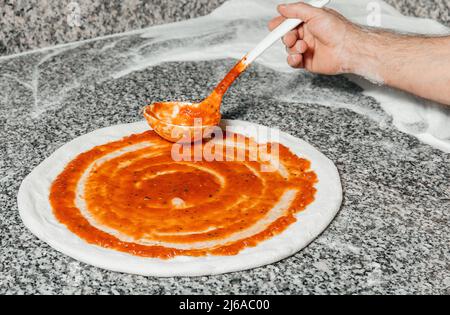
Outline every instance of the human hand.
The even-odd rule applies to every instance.
[[[300,26],[286,34],[283,38],[283,42],[287,48],[287,51],[289,55],[287,61],[290,66],[296,68],[304,68],[309,71],[316,73],[327,74],[335,74],[351,72],[352,58],[352,52],[357,45],[357,39],[361,31],[360,27],[352,23],[335,11],[327,8],[321,9],[313,7],[303,2],[283,5],[278,6],[279,16],[270,21],[268,29],[273,30],[287,18],[297,18],[305,21]]]

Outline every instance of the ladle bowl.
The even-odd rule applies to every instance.
[[[210,137],[214,129],[220,122],[220,116],[215,120],[210,122],[206,125],[200,122],[201,123],[190,125],[183,125],[173,124],[164,119],[159,118],[153,111],[154,104],[151,104],[144,107],[143,113],[145,118],[154,131],[163,138],[171,142],[185,143],[201,141],[202,139]],[[188,103],[178,103],[182,106],[191,106],[194,104]]]

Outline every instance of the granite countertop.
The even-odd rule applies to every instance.
[[[112,0],[108,1],[98,0],[30,0],[22,1],[0,0],[0,55],[7,55],[39,48],[123,32],[163,23],[183,20],[208,14],[227,0],[154,0],[150,1],[136,0]],[[448,0],[385,0],[405,15],[434,19],[445,25],[450,25],[450,5]],[[79,23],[74,23],[71,14],[79,14],[80,18]]]
[[[0,245],[0,293],[133,294],[243,294],[338,293],[342,294],[397,293],[450,293],[450,224],[449,155],[420,142],[414,137],[398,131],[376,100],[363,94],[362,89],[343,76],[329,77],[299,72],[295,75],[277,72],[258,64],[253,65],[230,90],[224,100],[224,118],[239,119],[279,128],[312,144],[332,160],[339,169],[344,191],[343,205],[338,215],[327,230],[308,247],[288,259],[258,269],[215,276],[192,278],[157,278],[122,274],[99,269],[76,261],[54,250],[31,234],[22,223],[18,213],[16,197],[21,181],[36,166],[58,148],[76,137],[98,128],[141,120],[140,109],[151,100],[176,99],[201,99],[236,61],[227,59],[146,64],[145,68],[122,72],[132,63],[158,52],[164,54],[168,42],[153,41],[138,34],[128,34],[0,59]],[[313,95],[322,95],[330,101],[327,106],[311,100]],[[183,48],[183,39],[174,38],[170,44]],[[336,100],[349,106],[333,106]],[[352,105],[365,110],[352,111]],[[295,97],[278,97],[294,93]]]

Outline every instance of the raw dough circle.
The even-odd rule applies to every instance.
[[[150,276],[168,277],[175,276],[197,276],[218,274],[249,269],[276,262],[292,255],[306,246],[322,233],[334,218],[340,207],[342,199],[342,190],[338,171],[332,162],[308,143],[280,131],[279,141],[297,155],[311,161],[311,168],[318,176],[317,190],[314,201],[303,211],[296,215],[297,221],[280,234],[260,243],[255,247],[246,248],[236,256],[216,256],[196,257],[178,256],[169,260],[139,257],[89,244],[71,232],[54,217],[48,197],[50,187],[53,181],[69,162],[79,154],[99,145],[120,139],[134,133],[140,133],[149,129],[145,121],[129,124],[113,126],[97,130],[76,139],[63,146],[33,170],[23,181],[18,194],[18,204],[21,217],[25,225],[39,238],[55,249],[75,259],[94,266],[114,271]],[[246,122],[225,120],[221,123],[229,130],[250,137],[255,137],[257,131],[267,135],[271,133],[270,128]]]

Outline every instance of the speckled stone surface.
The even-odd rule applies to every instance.
[[[0,0],[0,55],[10,54],[44,47],[128,31],[142,28],[157,24],[187,19],[207,14],[226,0],[154,0],[150,1],[136,0],[115,0],[111,1],[99,0]]]
[[[405,15],[433,19],[438,21],[445,25],[450,26],[450,0],[384,0]]]
[[[116,0],[112,1],[94,0],[0,0],[0,55],[4,55],[65,43],[143,28],[151,25],[191,18],[207,14],[226,1],[224,0],[154,0],[150,1],[136,0]],[[446,25],[450,25],[450,0],[386,0],[403,14],[414,16],[434,19]],[[74,16],[80,16],[79,24]]]
[[[16,197],[21,182],[30,171],[63,144],[78,136],[102,127],[141,120],[140,109],[151,100],[174,99],[201,99],[233,64],[235,60],[220,60],[200,62],[173,62],[146,68],[115,79],[110,75],[136,56],[136,48],[152,40],[133,35],[82,43],[74,46],[0,60],[0,294],[46,293],[85,294],[103,293],[110,294],[174,294],[178,293],[209,294],[280,294],[311,293],[368,294],[431,293],[450,294],[450,188],[450,156],[398,131],[374,99],[363,95],[361,89],[343,77],[323,77],[300,72],[294,75],[278,73],[259,65],[252,66],[229,91],[224,100],[224,118],[239,119],[279,128],[312,144],[335,162],[341,175],[345,199],[340,212],[329,228],[306,249],[280,262],[253,270],[200,278],[173,278],[163,279],[122,274],[103,270],[78,262],[54,250],[31,234],[22,223],[18,213]],[[328,107],[303,101],[321,95],[331,101]],[[164,43],[153,43],[147,50],[156,52]],[[358,114],[350,109],[353,104],[369,115]],[[349,104],[346,109],[335,105],[334,101]],[[290,100],[279,97],[290,95]]]

